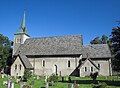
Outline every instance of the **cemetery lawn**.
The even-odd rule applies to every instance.
[[[34,84],[32,88],[38,88],[45,87],[45,77],[40,77],[40,79],[37,79],[33,77],[31,77],[26,84],[29,85],[33,84],[32,83],[33,80],[34,82]],[[49,88],[68,88],[68,83],[66,79],[65,82],[61,82],[61,78],[59,76],[59,82],[54,83],[54,85],[53,86],[49,86]],[[93,84],[78,84],[79,88],[92,88],[93,86]],[[77,77],[71,77],[71,80],[93,80],[91,78],[87,77],[75,78]],[[6,81],[11,79],[5,78],[0,78],[0,88],[7,88],[7,87],[3,85],[3,81]],[[114,77],[98,77],[97,79],[102,80],[106,80],[104,79],[109,80],[110,80]],[[15,80],[16,79],[12,79],[10,80],[14,81],[15,87],[13,88],[20,88],[20,83],[16,83]],[[109,88],[120,88],[120,85],[119,87],[117,86],[109,86]]]

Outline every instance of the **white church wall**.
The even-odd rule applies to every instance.
[[[96,65],[97,67],[99,63],[100,66],[99,75],[105,76],[109,76],[110,75],[110,71],[109,67],[110,65],[109,64],[109,60],[93,60],[93,61]]]
[[[52,75],[50,74],[55,73],[55,64],[57,67],[57,74],[63,76],[69,75],[75,70],[76,66],[77,63],[78,65],[78,59],[80,58],[68,57],[42,57],[44,58],[40,57],[42,58],[29,58],[29,60],[32,65],[35,69],[34,74],[37,75]],[[70,67],[68,67],[68,61],[70,61]],[[45,66],[43,66],[43,59],[45,62]],[[77,58],[77,62],[76,64],[76,60]]]

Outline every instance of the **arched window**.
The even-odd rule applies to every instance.
[[[42,63],[42,67],[45,67],[45,60],[43,60]]]
[[[16,43],[21,43],[21,39],[20,38],[16,38]]]
[[[93,72],[93,67],[91,67],[91,72]]]
[[[21,67],[22,67],[20,63],[19,68],[21,71]]]
[[[17,70],[17,64],[15,64],[15,70]]]
[[[100,64],[98,64],[98,68],[100,69]]]
[[[86,66],[84,71],[87,72],[87,68]]]
[[[68,60],[68,67],[70,67],[70,60]]]

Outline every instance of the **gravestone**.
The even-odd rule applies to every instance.
[[[50,87],[49,86],[49,83],[47,81],[46,83],[46,88]]]
[[[37,80],[41,77],[37,76]]]
[[[66,81],[68,81],[68,77],[66,77]]]
[[[8,85],[8,82],[7,81],[3,81],[3,85]]]
[[[72,88],[72,84],[70,83],[68,83],[68,88]]]
[[[47,81],[47,75],[45,78],[45,84]]]
[[[62,82],[64,82],[64,77],[62,77]]]
[[[9,88],[14,88],[14,82],[11,82],[11,87]]]
[[[4,78],[4,74],[0,75],[3,77],[1,78]]]
[[[68,82],[71,83],[71,79],[69,75],[68,80]]]
[[[25,82],[21,82],[20,84],[20,88],[24,88],[23,87],[26,83]]]
[[[10,81],[8,81],[8,88],[14,88],[14,82]]]

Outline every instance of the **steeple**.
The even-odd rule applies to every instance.
[[[24,14],[21,25],[20,26],[18,30],[14,35],[14,41],[13,52],[13,56],[15,53],[22,44],[25,44],[23,43],[27,40],[26,39],[30,38],[29,34],[28,34],[25,22],[26,20],[25,21],[26,14],[24,9]]]
[[[26,22],[25,24],[26,18],[26,13],[24,9],[24,14],[21,25],[20,26],[18,30],[15,34],[25,34],[29,36],[26,26]]]

